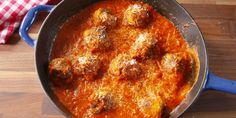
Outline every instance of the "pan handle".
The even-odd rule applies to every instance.
[[[235,81],[224,79],[213,74],[214,73],[209,72],[208,75],[208,77],[205,87],[206,90],[215,90],[229,93],[234,94],[236,94],[236,81]]]
[[[51,12],[53,8],[53,6],[51,5],[38,5],[38,6],[31,8],[26,15],[23,20],[20,27],[19,32],[19,33],[21,37],[26,43],[32,47],[35,47],[36,41],[37,40],[34,40],[29,36],[28,31],[31,26],[33,23],[36,17],[39,12]]]

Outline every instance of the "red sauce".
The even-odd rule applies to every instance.
[[[107,30],[107,34],[112,43],[111,49],[94,54],[98,56],[102,63],[102,67],[95,79],[91,80],[87,80],[77,76],[73,78],[72,84],[65,83],[57,85],[53,82],[52,86],[54,93],[65,107],[71,112],[74,117],[88,117],[101,118],[106,116],[110,118],[119,117],[125,118],[152,117],[161,117],[165,114],[167,114],[173,110],[184,99],[186,95],[191,89],[196,79],[198,68],[197,54],[193,50],[189,48],[187,44],[175,26],[169,20],[162,16],[153,9],[150,10],[151,19],[145,27],[141,28],[123,25],[124,12],[129,5],[137,3],[131,0],[105,0],[91,5],[81,11],[77,14],[67,20],[60,30],[56,38],[54,46],[52,50],[51,60],[61,57],[69,57],[72,55],[83,55],[87,51],[84,45],[82,45],[83,37],[82,35],[85,30],[94,26],[92,16],[95,11],[100,8],[105,8],[110,10],[113,15],[117,17],[117,25]],[[153,58],[151,59],[140,60],[142,71],[142,75],[140,75],[138,79],[132,80],[122,80],[116,79],[110,75],[108,73],[110,62],[121,53],[129,52],[130,47],[135,41],[137,35],[145,31],[151,32],[156,37],[158,49],[153,54]],[[91,95],[99,91],[108,91],[112,93],[114,100],[114,108],[95,114],[89,115],[88,111],[91,105],[91,100],[90,102]],[[170,71],[177,70],[173,72],[168,72],[163,66],[163,59],[166,54],[176,54],[183,60],[179,62],[180,67],[175,67]],[[145,105],[149,105],[151,108],[144,109]],[[143,106],[139,104],[146,104]],[[52,80],[56,78],[51,78]]]

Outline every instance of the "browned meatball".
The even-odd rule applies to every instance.
[[[162,115],[163,110],[164,106],[164,104],[162,100],[159,96],[155,96],[153,97],[147,97],[139,98],[141,99],[137,100],[137,104],[140,111],[144,116],[144,117],[153,118],[160,118]]]
[[[91,112],[93,114],[98,114],[104,111],[108,111],[113,108],[114,108],[115,105],[113,97],[111,93],[107,90],[97,90],[95,93],[90,96],[90,99],[92,102],[90,106],[89,112]]]
[[[71,64],[72,62],[73,71],[75,74],[83,77],[87,80],[92,80],[97,74],[99,70],[101,65],[100,61],[97,56],[93,56],[89,54],[86,54],[82,56],[78,56],[73,58]]]
[[[119,55],[115,58],[114,58],[110,64],[109,69],[109,73],[116,76],[120,79],[124,79],[122,78],[129,79],[135,79],[139,78],[139,75],[140,77],[142,71],[141,68],[140,64],[134,59],[132,59],[129,55],[125,54],[121,54]]]
[[[50,62],[49,67],[49,73],[52,77],[61,79],[67,81],[65,82],[70,82],[72,79],[72,69],[70,61],[66,58],[58,58],[54,59]]]
[[[116,17],[112,15],[110,10],[108,9],[102,8],[100,8],[94,12],[93,17],[94,24],[98,26],[99,25],[112,26],[116,25],[117,17]]]
[[[164,55],[163,59],[162,60],[162,67],[167,70],[171,71],[176,68],[178,64],[181,59],[182,58],[180,58],[175,54],[166,53],[168,54]]]
[[[111,43],[107,35],[106,31],[106,27],[104,26],[100,26],[96,27],[93,27],[89,29],[84,31],[83,36],[85,42],[87,46],[92,52],[101,51],[106,49],[110,47]]]
[[[144,27],[150,20],[150,9],[147,5],[141,4],[135,4],[128,6],[128,8],[126,10],[125,9],[123,21],[124,25],[130,25],[136,27]]]
[[[194,62],[193,58],[192,57],[189,53],[183,52],[179,52],[181,53],[168,53],[164,55],[161,62],[163,69],[167,72],[172,72],[183,71],[187,73],[189,73],[187,72],[192,70],[192,66]],[[188,72],[190,73],[192,72]]]
[[[151,51],[152,47],[156,46],[157,40],[151,33],[145,32],[141,34],[139,34],[134,43],[131,47],[130,52],[132,57],[142,58],[142,59],[146,58],[146,57]]]

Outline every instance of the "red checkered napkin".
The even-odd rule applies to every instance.
[[[0,44],[4,44],[17,27],[19,26],[20,22],[28,10],[34,6],[42,4],[45,4],[49,1],[47,0],[0,0]]]

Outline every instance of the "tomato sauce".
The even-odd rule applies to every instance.
[[[83,41],[83,32],[94,25],[93,23],[92,16],[95,11],[100,8],[105,8],[110,10],[113,15],[117,17],[117,26],[108,29],[107,33],[112,43],[111,49],[96,54],[102,62],[102,67],[98,74],[94,80],[86,80],[80,77],[74,77],[72,84],[65,83],[57,85],[53,81],[52,88],[54,93],[62,104],[69,110],[74,117],[85,117],[100,118],[104,117],[111,118],[117,117],[126,118],[159,117],[163,117],[167,114],[168,115],[175,107],[179,105],[189,91],[190,91],[196,80],[198,71],[198,64],[197,53],[192,49],[188,45],[172,22],[171,22],[153,9],[152,8],[150,14],[152,17],[145,28],[136,28],[128,26],[124,26],[122,23],[123,18],[123,14],[129,5],[140,2],[129,0],[105,0],[93,4],[80,11],[75,15],[66,21],[57,34],[51,55],[51,60],[58,58],[69,57],[72,55],[83,55],[87,50],[81,42]],[[157,40],[157,51],[152,59],[141,60],[142,75],[140,75],[138,79],[132,80],[120,80],[108,74],[108,71],[110,62],[118,55],[129,51],[130,47],[134,42],[138,34],[145,31],[150,32],[156,36]],[[91,115],[87,114],[91,104],[90,98],[93,93],[99,91],[108,91],[113,94],[114,102],[114,108],[103,112]],[[177,54],[179,57],[184,58],[179,67],[174,67],[175,72],[167,72],[162,63],[164,55],[169,54]],[[142,109],[140,105],[144,100],[154,100],[149,104],[154,104],[158,103],[158,105],[154,105],[149,109]],[[156,111],[161,110],[161,115],[156,115]]]

